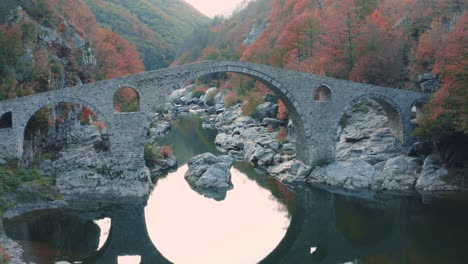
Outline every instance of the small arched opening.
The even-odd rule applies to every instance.
[[[337,160],[361,159],[373,165],[385,161],[401,152],[401,146],[404,142],[403,134],[403,130],[400,111],[390,99],[371,95],[358,98],[352,101],[342,114],[337,127],[337,138],[335,156]]]
[[[0,129],[5,129],[12,128],[12,112],[8,112],[1,115],[0,120]]]
[[[134,88],[130,87],[121,87],[116,91],[114,95],[113,102],[114,112],[120,113],[133,112],[139,112],[140,110],[140,96],[139,94]]]
[[[324,102],[332,100],[331,99],[331,91],[328,86],[323,85],[321,85],[315,89],[314,94],[314,101],[320,102]]]

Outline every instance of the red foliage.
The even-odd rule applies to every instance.
[[[162,146],[159,151],[160,155],[164,157],[164,158],[168,158],[173,156],[173,152],[171,146]]]
[[[233,105],[238,102],[238,96],[236,92],[232,91],[228,91],[224,97],[224,102],[227,107],[229,107]]]
[[[287,140],[287,131],[285,127],[280,127],[280,128],[277,135],[278,141],[281,143],[285,143]]]
[[[64,120],[63,119],[62,117],[58,116],[56,116],[55,121],[56,124],[62,124]]]
[[[437,60],[434,66],[433,73],[442,75],[443,83],[441,90],[437,93],[435,98],[430,102],[433,106],[432,118],[435,119],[442,113],[458,113],[456,128],[468,134],[468,93],[466,77],[468,76],[468,67],[467,48],[466,43],[468,43],[468,13],[466,10],[460,17],[453,30],[447,34],[443,40],[442,49],[440,49],[436,56]]]
[[[285,105],[282,100],[278,100],[278,107],[277,118],[280,120],[286,120],[288,118],[289,114],[289,113]]]
[[[98,28],[93,35],[93,38],[96,42],[96,56],[100,64],[100,73],[106,78],[114,78],[139,73],[144,71],[144,66],[139,54],[136,49],[135,44],[131,44],[122,37],[109,30]]]
[[[4,261],[5,263],[9,263],[10,259],[10,257],[8,253],[6,251],[1,245],[0,247],[0,260],[2,260],[2,264]]]
[[[100,133],[105,129],[105,123],[101,121],[97,121],[95,122],[94,123],[94,124]]]
[[[128,87],[122,87],[124,88],[120,88],[118,92],[120,96],[124,101],[124,102],[128,102],[132,101],[136,99],[138,99],[138,95],[136,91],[132,88]]]

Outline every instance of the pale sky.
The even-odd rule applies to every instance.
[[[230,14],[233,9],[239,5],[242,1],[243,0],[184,0],[187,2],[204,14],[212,18],[216,15],[222,14],[225,16]]]

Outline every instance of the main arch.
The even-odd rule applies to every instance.
[[[216,66],[196,71],[188,76],[184,81],[189,82],[210,74],[222,73],[226,73],[228,72],[241,74],[252,78],[267,86],[273,93],[281,99],[284,104],[285,104],[297,133],[296,143],[301,147],[297,147],[297,157],[301,160],[306,162],[309,158],[309,152],[307,146],[298,143],[305,141],[305,139],[310,137],[306,128],[308,125],[308,121],[306,117],[306,113],[297,100],[290,92],[291,88],[287,87],[273,77],[257,70],[242,66],[222,65],[224,66]]]

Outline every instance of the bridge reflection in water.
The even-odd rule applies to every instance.
[[[406,250],[411,240],[407,228],[412,220],[411,211],[413,211],[409,198],[395,197],[384,197],[374,198],[375,194],[369,194],[364,198],[334,194],[323,190],[306,188],[297,191],[296,204],[289,228],[284,238],[274,250],[259,263],[342,263],[381,254],[400,254]],[[80,261],[84,263],[117,263],[120,256],[141,256],[141,263],[171,263],[158,250],[149,237],[145,217],[144,204],[127,205],[100,212],[82,212],[78,215],[71,213],[76,219],[86,218],[87,221],[74,220],[77,222],[66,226],[55,225],[52,229],[44,228],[44,225],[31,222],[32,217],[24,217],[5,222],[5,228],[8,235],[17,240],[24,240],[31,239],[35,229],[45,230],[53,235],[61,231],[62,241],[55,246],[62,252],[75,252],[68,255],[67,261]],[[94,226],[90,226],[90,222],[103,216],[111,218],[111,226],[108,238],[104,245],[98,250],[99,230]],[[69,230],[75,230],[75,234],[70,234]],[[311,248],[315,248],[315,252],[311,253]]]

